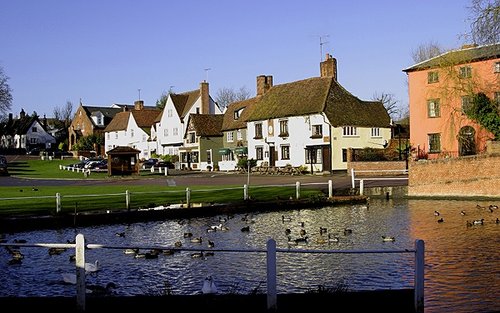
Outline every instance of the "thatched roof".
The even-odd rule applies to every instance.
[[[454,65],[464,64],[486,60],[500,58],[500,43],[488,45],[468,47],[456,50],[451,50],[440,55],[416,64],[403,70],[405,72],[410,72]]]
[[[315,114],[324,112],[333,127],[350,126],[373,127],[389,127],[390,118],[382,103],[377,101],[364,101],[354,96],[346,90],[332,77],[316,77],[290,83],[274,86],[262,96],[260,100],[256,101],[247,121],[265,120],[268,119]]]
[[[221,130],[224,116],[223,114],[189,114],[189,128],[195,129],[197,136],[209,137],[213,136],[217,137],[223,135]]]
[[[226,131],[245,128],[247,127],[246,122],[251,113],[253,108],[260,98],[260,96],[256,97],[237,102],[231,103],[226,109],[224,116],[222,127],[222,131]],[[239,118],[235,119],[235,112],[240,112]]]

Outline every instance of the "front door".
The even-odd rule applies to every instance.
[[[331,167],[331,160],[330,147],[328,146],[322,146],[322,155],[323,171],[326,172],[330,172],[332,168]]]
[[[474,155],[476,154],[475,133],[475,131],[473,127],[469,126],[464,126],[466,127],[462,127],[459,133],[458,139],[459,147],[459,156]]]
[[[275,160],[276,162],[275,153],[275,148],[274,146],[270,146],[269,149],[269,166],[275,166]]]

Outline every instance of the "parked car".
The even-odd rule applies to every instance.
[[[151,158],[147,160],[142,163],[142,167],[146,169],[148,169],[152,167],[153,166],[157,166],[156,164],[158,163],[158,159],[154,158]]]
[[[27,155],[39,156],[41,152],[41,149],[37,147],[31,149],[26,152]]]
[[[165,167],[169,169],[174,169],[175,167],[175,165],[173,163],[166,161],[161,160],[156,163],[155,167],[160,167],[165,168]]]

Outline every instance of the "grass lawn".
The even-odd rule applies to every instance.
[[[121,210],[126,209],[126,193],[128,189],[130,196],[130,209],[153,207],[172,204],[186,203],[186,188],[178,186],[144,185],[109,185],[87,186],[36,186],[36,179],[31,187],[0,187],[0,215],[35,214],[53,214],[56,210],[56,194],[59,193],[61,197],[61,212],[66,213],[77,211],[78,212],[93,210]],[[74,179],[89,180],[83,174],[59,169],[59,165],[65,166],[77,162],[74,160],[29,160],[9,163],[9,173],[18,177],[60,179]],[[190,191],[190,203],[222,203],[241,202],[243,198],[243,186],[191,186]],[[272,201],[278,198],[285,199],[295,196],[295,186],[277,187],[268,187],[250,186],[249,193],[252,199],[260,201]],[[301,190],[301,198],[318,196],[322,191],[308,188]],[[113,177],[108,177],[107,173],[91,173],[91,179],[118,179]],[[162,174],[147,171],[140,174],[136,179],[158,176]]]

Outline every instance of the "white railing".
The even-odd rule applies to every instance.
[[[357,178],[355,178],[355,173],[388,173],[403,174],[408,174],[408,170],[407,169],[401,170],[356,170],[353,168],[351,168],[351,184],[353,189],[357,187],[355,182],[356,180],[360,181],[360,183],[365,180],[408,180],[408,178],[406,177],[370,177],[361,179]]]
[[[185,196],[182,207],[190,207],[192,203],[192,193],[194,192],[198,193],[209,192],[215,192],[229,190],[234,190],[243,189],[243,200],[249,200],[249,185],[246,184],[242,187],[223,188],[213,189],[196,189],[194,190],[188,187],[184,190],[173,190],[157,191],[131,192],[128,190],[122,193],[98,194],[64,195],[58,192],[53,196],[21,197],[10,197],[0,198],[0,201],[34,199],[44,199],[51,198],[55,200],[56,213],[60,213],[62,209],[62,199],[71,199],[99,197],[105,196],[109,197],[113,196],[118,197],[124,197],[125,207],[127,210],[131,210],[131,204],[132,194],[138,195],[143,194],[164,194],[185,193]],[[255,185],[251,187],[256,188],[281,187],[295,187],[295,198],[300,200],[301,194],[301,186],[308,185],[328,185],[328,197],[333,197],[333,183],[331,179],[326,183],[312,183],[302,184],[298,181],[294,184],[270,185]]]
[[[266,246],[267,249],[213,249],[210,251],[247,253],[251,252],[266,253],[267,275],[267,307],[269,311],[277,311],[277,253],[302,253],[325,254],[376,254],[399,253],[413,253],[415,258],[414,281],[414,308],[417,313],[424,313],[424,270],[425,262],[424,258],[425,250],[424,240],[416,239],[414,249],[388,250],[322,250],[300,249],[286,249],[276,248],[276,241],[273,239],[268,239]],[[183,251],[206,251],[206,249],[194,248],[183,248],[167,246],[120,246],[97,244],[86,244],[83,233],[76,236],[75,244],[39,243],[30,244],[26,243],[0,243],[0,246],[35,247],[52,248],[75,248],[76,285],[76,303],[78,311],[84,312],[86,305],[85,253],[85,249],[149,249]]]

